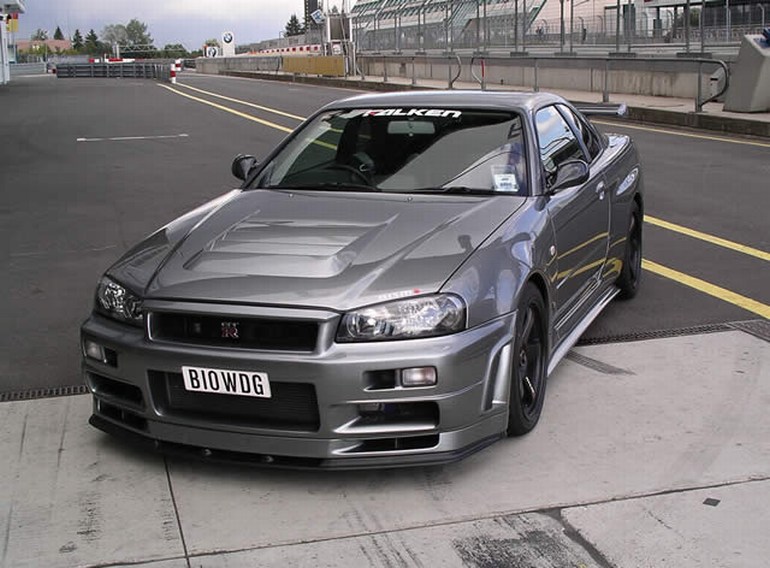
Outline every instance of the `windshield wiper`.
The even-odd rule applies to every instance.
[[[350,183],[332,182],[325,182],[311,185],[274,185],[268,186],[268,189],[285,189],[302,190],[335,191],[359,191],[380,192],[379,188],[370,185]]]
[[[440,193],[453,194],[491,195],[499,195],[501,192],[492,189],[478,188],[466,186],[449,186],[447,187],[435,187],[421,188],[414,191],[419,192]]]

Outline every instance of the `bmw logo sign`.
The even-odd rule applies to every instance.
[[[225,32],[222,37],[223,37],[223,41],[228,44],[233,42],[234,37],[232,32]]]

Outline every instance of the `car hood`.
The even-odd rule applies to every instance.
[[[170,237],[168,228],[149,237],[110,270],[111,276],[142,291],[146,298],[315,307],[344,310],[409,295],[434,292],[490,234],[525,201],[516,196],[422,195],[255,190],[236,193],[197,216],[185,216],[191,220],[184,236]]]

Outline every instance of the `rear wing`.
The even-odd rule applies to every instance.
[[[590,117],[595,116],[618,117],[625,117],[629,113],[626,105],[622,103],[619,104],[607,103],[581,104],[579,103],[574,105],[576,109],[586,116]]]

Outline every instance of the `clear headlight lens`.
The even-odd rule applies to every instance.
[[[441,294],[400,300],[360,309],[346,314],[343,318],[337,336],[337,342],[357,342],[395,340],[439,336],[453,333],[463,330],[466,325],[466,310],[464,302],[457,296],[446,294]]]
[[[142,303],[141,299],[123,286],[107,277],[103,277],[98,284],[96,294],[96,308],[98,312],[118,320],[135,325],[143,326],[143,316]]]

